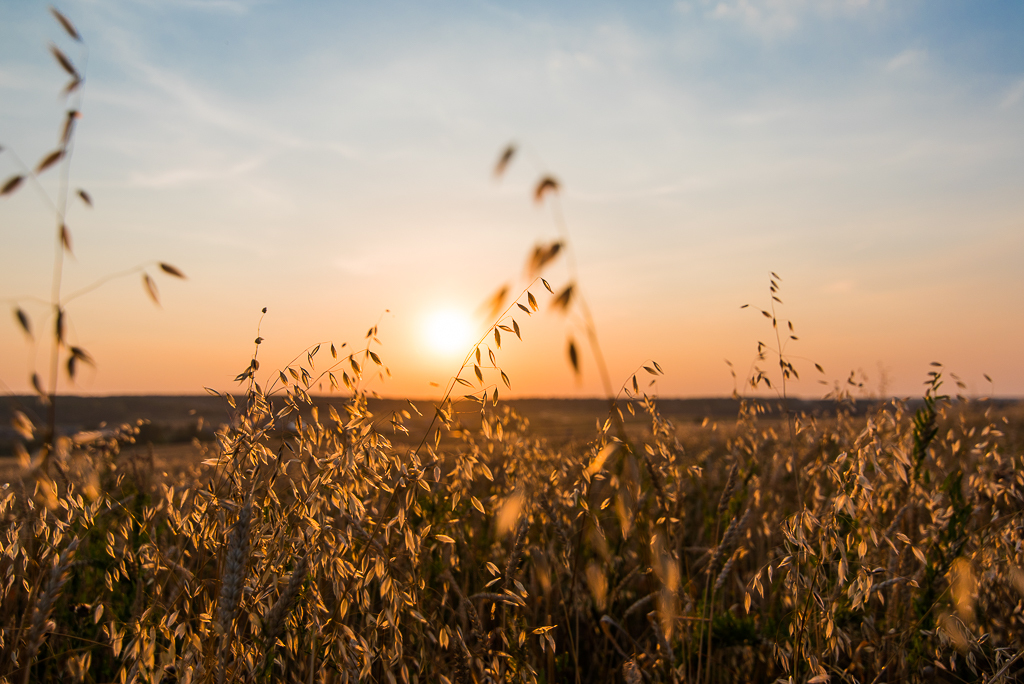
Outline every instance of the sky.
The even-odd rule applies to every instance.
[[[517,295],[530,285],[524,267],[534,246],[567,237],[568,248],[542,272],[557,294],[570,280],[583,298],[559,313],[541,283],[529,286],[541,309],[531,316],[515,309],[523,340],[505,332],[495,357],[510,379],[511,392],[487,369],[484,383],[508,396],[598,396],[604,392],[580,303],[588,307],[614,392],[653,359],[664,371],[647,390],[667,398],[743,394],[762,341],[769,373],[777,364],[775,332],[760,310],[771,307],[770,278],[778,273],[777,318],[796,330],[782,351],[801,375],[785,391],[813,399],[857,379],[856,395],[918,396],[935,361],[974,395],[1024,396],[1024,6],[1018,2],[842,0],[691,0],[687,2],[331,2],[255,0],[65,0],[58,6],[84,37],[84,48],[66,35],[43,2],[0,2],[0,182],[34,165],[56,146],[68,101],[59,94],[68,79],[47,48],[54,43],[85,73],[68,186],[88,190],[94,207],[72,200],[65,218],[74,247],[62,270],[62,296],[127,271],[66,305],[67,338],[95,359],[59,390],[77,394],[201,393],[205,387],[232,391],[260,336],[261,383],[318,342],[317,370],[328,367],[327,343],[364,350],[366,329],[377,325],[376,351],[392,377],[366,377],[365,386],[387,396],[436,397],[489,324],[484,303],[505,283]],[[48,373],[47,330],[60,169],[54,167],[0,200],[0,305],[30,315],[37,340],[28,341],[13,314],[0,316],[0,391],[29,393],[31,372]],[[513,141],[518,151],[500,179],[492,171],[502,150]],[[560,189],[535,203],[534,187],[550,174]],[[159,288],[159,308],[145,296],[140,264]],[[569,339],[580,349],[580,375],[567,362]],[[188,275],[181,281],[158,270],[162,260]]]

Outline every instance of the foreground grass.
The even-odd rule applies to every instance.
[[[940,396],[941,376],[934,373],[924,401],[913,413],[898,402],[881,403],[866,416],[853,417],[838,403],[836,418],[826,420],[745,403],[734,426],[681,429],[662,418],[653,399],[635,394],[609,414],[590,440],[554,446],[533,434],[524,419],[503,405],[478,401],[472,417],[446,400],[422,441],[391,442],[407,416],[370,414],[365,396],[355,391],[342,410],[320,415],[305,390],[314,376],[312,354],[274,404],[249,373],[231,425],[221,430],[207,460],[180,478],[156,478],[147,459],[127,455],[132,431],[90,446],[63,445],[45,464],[28,464],[22,480],[6,486],[2,501],[2,675],[6,681],[236,681],[415,682],[554,681],[757,682],[994,681],[1019,675],[1024,575],[1019,568],[1023,482],[1020,442],[1004,434],[1012,422],[981,402],[951,402]],[[650,430],[619,432],[617,410],[646,415]]]

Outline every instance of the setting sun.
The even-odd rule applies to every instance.
[[[431,350],[437,353],[447,355],[463,352],[468,352],[471,341],[472,326],[467,316],[459,311],[449,309],[429,313],[425,319],[425,334],[427,343]]]

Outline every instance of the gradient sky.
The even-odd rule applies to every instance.
[[[769,272],[782,276],[780,316],[793,321],[800,339],[785,349],[804,378],[791,392],[816,398],[855,371],[871,393],[917,395],[933,360],[960,376],[972,394],[1024,395],[1024,4],[1017,2],[838,0],[699,0],[671,3],[331,2],[251,0],[66,0],[58,7],[76,24],[88,45],[87,75],[71,183],[92,193],[95,208],[74,204],[68,215],[76,256],[65,267],[65,293],[140,263],[163,259],[188,273],[186,282],[157,275],[163,308],[147,301],[137,273],[70,304],[70,337],[97,359],[62,391],[85,393],[199,393],[205,385],[224,390],[247,364],[263,306],[263,371],[280,366],[317,341],[360,346],[366,329],[379,321],[380,353],[395,377],[372,386],[385,395],[435,396],[459,361],[433,350],[425,332],[435,310],[474,312],[503,282],[523,283],[523,265],[533,244],[559,235],[550,206],[532,202],[532,187],[544,173],[557,176],[580,276],[616,386],[649,358],[665,368],[656,390],[663,396],[726,395],[734,389],[726,358],[745,376],[771,327],[755,309],[769,305]],[[54,147],[66,104],[57,95],[66,79],[46,48],[52,40],[80,65],[83,55],[39,2],[0,2],[0,143],[32,166]],[[46,312],[30,299],[49,294],[54,218],[40,194],[27,185],[0,203],[0,298],[9,309],[17,299],[42,327]],[[583,378],[576,381],[566,361],[566,336],[583,337],[570,320],[546,311],[520,321],[525,341],[504,343],[499,358],[519,396],[581,396],[601,393],[590,351],[583,345]],[[0,317],[0,379],[3,391],[27,392],[29,371],[45,366],[45,349],[28,345],[11,314]],[[514,139],[520,151],[500,183],[490,173],[503,146]],[[20,170],[8,150],[0,155],[0,181]],[[545,272],[555,288],[568,280],[561,260]],[[44,173],[42,186],[55,193],[58,173]]]

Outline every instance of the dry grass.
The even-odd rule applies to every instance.
[[[619,404],[649,416],[649,437],[620,441],[611,419],[591,440],[554,447],[532,436],[522,419],[502,404],[476,403],[481,427],[467,430],[447,403],[438,408],[437,423],[419,449],[393,447],[387,435],[401,426],[402,416],[372,416],[349,357],[344,359],[355,389],[343,411],[304,420],[282,444],[275,429],[312,405],[302,381],[277,390],[286,408],[270,411],[269,393],[251,378],[210,460],[176,480],[153,476],[151,463],[119,455],[130,435],[62,455],[69,480],[59,485],[37,470],[7,489],[3,502],[3,675],[10,681],[70,677],[79,681],[597,681],[776,681],[975,681],[1016,674],[1024,578],[1020,568],[1022,475],[1019,444],[1006,444],[1003,420],[980,403],[941,399],[938,371],[921,408],[911,413],[900,402],[881,403],[868,417],[827,421],[793,415],[791,438],[785,423],[745,408],[733,429],[692,442],[658,414],[656,402],[639,394]],[[311,379],[322,373],[311,355],[302,364]],[[450,437],[434,447],[438,429]]]
[[[919,409],[891,400],[856,418],[838,394],[834,421],[788,412],[784,385],[797,372],[785,355],[776,276],[769,312],[776,348],[760,346],[750,383],[774,382],[781,390],[778,413],[766,417],[764,404],[743,403],[736,424],[720,430],[672,425],[631,375],[590,438],[554,445],[537,436],[522,417],[498,400],[500,341],[520,336],[520,321],[542,306],[529,287],[508,304],[509,286],[493,299],[496,324],[471,351],[417,440],[397,444],[413,409],[374,416],[362,383],[365,373],[384,369],[372,328],[362,349],[346,355],[318,344],[281,371],[261,372],[257,350],[241,374],[238,396],[222,395],[233,415],[202,463],[187,471],[158,477],[152,459],[124,449],[138,434],[134,426],[92,443],[76,444],[50,433],[0,496],[0,680],[100,682],[592,682],[908,682],[1013,680],[1022,672],[1024,572],[1020,568],[1024,482],[1021,440],[1006,438],[1007,419],[982,401],[950,400],[942,394],[943,373],[935,369]],[[558,310],[582,306],[582,333],[605,376],[593,325],[573,269],[568,284],[547,299]],[[347,400],[322,412],[308,394],[324,381]],[[534,251],[534,271],[572,246],[563,238]],[[545,174],[535,190],[538,201],[557,197],[559,183]],[[648,432],[626,431],[623,412],[646,416]],[[57,333],[55,354],[84,361]],[[51,305],[58,321],[65,310],[59,291]],[[569,359],[577,368],[580,350],[570,336]],[[652,361],[637,373],[661,374]],[[499,172],[511,161],[514,150],[502,155]]]

